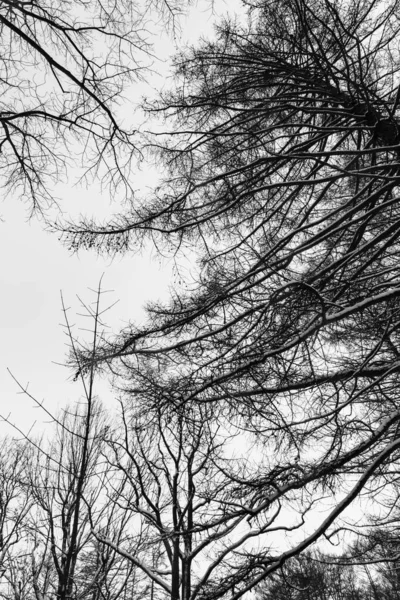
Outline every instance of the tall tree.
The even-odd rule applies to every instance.
[[[93,552],[88,514],[88,505],[99,519],[105,507],[99,499],[101,495],[101,477],[97,476],[101,446],[101,417],[93,404],[91,408],[90,423],[90,433],[86,432],[88,417],[86,411],[66,409],[65,416],[59,421],[60,425],[46,452],[42,447],[38,452],[36,464],[31,472],[30,492],[35,504],[35,509],[32,513],[31,532],[32,571],[36,589],[41,590],[43,597],[54,595],[57,599],[62,600],[75,596],[78,588],[80,596],[92,595],[97,583],[95,577],[91,582],[86,581],[87,569],[86,562],[82,560],[82,554],[90,548]],[[47,567],[51,564],[51,581],[47,577]]]
[[[104,411],[93,404],[91,408],[90,435],[85,434],[87,422],[87,412],[68,406],[57,423],[49,444],[43,441],[34,448],[25,443],[26,461],[20,453],[17,467],[0,486],[2,498],[2,528],[4,540],[0,576],[0,596],[10,600],[46,600],[50,598],[65,599],[115,600],[119,598],[136,597],[132,593],[135,571],[112,549],[99,543],[92,534],[93,525],[107,535],[118,538],[124,530],[125,518],[116,519],[116,507],[108,505],[104,489],[105,464],[101,459],[101,451],[104,444]],[[9,460],[13,468],[17,465]]]
[[[122,403],[122,427],[110,438],[109,473],[109,503],[123,509],[130,518],[120,543],[93,529],[97,539],[112,548],[143,573],[142,585],[136,587],[152,599],[191,600],[211,597],[216,590],[223,590],[227,598],[246,575],[243,569],[242,556],[249,562],[262,559],[259,553],[254,554],[254,547],[272,531],[277,531],[279,510],[250,520],[245,500],[242,499],[240,481],[249,469],[250,456],[255,456],[244,433],[239,431],[211,406],[186,405],[174,408],[165,404],[164,390],[159,385],[162,375],[152,378],[146,373],[147,392],[129,392]],[[262,554],[263,558],[268,555],[267,546]],[[177,388],[178,380],[169,383]]]
[[[399,425],[400,209],[398,193],[399,171],[399,1],[362,1],[260,0],[248,4],[247,25],[227,21],[218,27],[216,39],[184,52],[176,60],[176,89],[148,109],[174,123],[174,130],[155,140],[152,147],[170,175],[151,197],[106,228],[89,222],[67,227],[64,234],[71,245],[130,250],[144,235],[198,253],[197,281],[188,293],[174,291],[169,305],[151,305],[147,327],[131,326],[99,348],[95,363],[129,364],[139,379],[149,362],[192,377],[185,395],[171,389],[170,402],[206,402],[226,407],[262,440],[270,461],[262,477],[248,476],[242,483],[250,516],[279,505],[288,508],[295,496],[304,519],[304,542],[294,543],[266,563],[246,564],[246,576],[231,598],[238,598],[326,533],[362,490],[376,499],[389,487],[400,453]],[[330,494],[331,513],[312,527],[305,517],[310,497],[317,507],[324,494]],[[218,597],[227,592],[223,586],[209,597]],[[87,364],[93,365],[93,356],[86,354]]]
[[[94,392],[95,372],[92,368],[80,381],[83,389],[83,398],[73,406],[67,406],[56,419],[27,389],[20,385],[22,391],[53,419],[54,427],[50,440],[34,441],[26,435],[25,454],[14,452],[16,458],[10,463],[10,455],[0,463],[7,465],[10,481],[6,477],[0,478],[0,499],[4,507],[2,529],[10,566],[0,572],[0,590],[4,582],[9,585],[7,598],[44,600],[55,597],[59,600],[81,599],[100,600],[115,600],[131,592],[134,573],[110,548],[100,544],[92,534],[93,525],[106,534],[118,537],[124,529],[125,518],[115,522],[115,507],[108,505],[104,492],[105,466],[102,460],[105,433],[107,429],[107,416]],[[94,356],[97,343],[102,336],[102,316],[105,311],[100,311],[101,281],[93,305],[83,306],[92,323],[91,344]],[[63,303],[66,333],[69,340],[71,354],[78,360],[77,343],[68,316],[68,310]],[[24,493],[18,503],[17,492],[21,486]],[[16,548],[11,553],[9,549],[13,544]],[[7,455],[7,443],[2,448]],[[30,447],[31,451],[24,457]]]
[[[27,468],[32,454],[28,445],[6,437],[0,440],[0,581],[11,574],[15,546],[19,546],[20,541],[24,539],[26,519],[32,504],[32,499],[27,490]]]

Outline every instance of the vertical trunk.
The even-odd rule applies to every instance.
[[[176,470],[174,475],[173,484],[173,504],[172,508],[173,516],[173,529],[172,552],[172,565],[171,588],[171,600],[180,600],[179,587],[180,587],[179,576],[180,575],[179,568],[179,534],[178,511],[178,471]]]
[[[185,556],[182,567],[182,600],[189,600],[191,592],[191,559],[187,556],[186,545],[185,541]]]
[[[193,477],[191,468],[191,464],[189,461],[188,468],[188,477],[187,488],[188,494],[187,521],[184,539],[184,558],[182,568],[182,600],[189,600],[191,593],[191,563],[192,541],[193,519],[193,500],[194,492]]]
[[[180,596],[179,591],[180,584],[179,579],[180,579],[179,564],[179,537],[175,534],[173,542],[173,551],[172,574],[171,597],[171,600],[180,600]]]

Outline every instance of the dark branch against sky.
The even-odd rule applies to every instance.
[[[14,112],[3,109],[3,176],[15,199],[19,194],[44,221],[49,239],[75,253],[65,263],[71,283],[78,281],[73,269],[79,259],[102,265],[105,256],[121,274],[136,302],[146,294],[131,257],[149,252],[172,272],[170,289],[158,300],[154,295],[139,319],[128,305],[126,323],[106,329],[107,283],[94,286],[95,304],[80,301],[88,326],[80,339],[63,302],[71,375],[83,388],[78,402],[55,421],[55,437],[46,445],[36,441],[26,461],[44,475],[39,484],[26,469],[14,486],[22,486],[29,499],[20,505],[15,527],[27,540],[31,557],[38,550],[41,567],[32,566],[26,586],[41,600],[53,591],[59,600],[92,593],[97,572],[101,580],[95,594],[113,600],[121,594],[176,600],[240,599],[276,578],[311,552],[322,538],[343,544],[350,539],[343,561],[382,555],[380,539],[394,539],[398,521],[400,324],[399,99],[399,1],[358,1],[262,0],[243,4],[247,16],[219,18],[214,34],[177,47],[166,85],[143,101],[137,114],[148,120],[136,128],[125,114],[129,93],[140,74],[152,84],[151,74],[140,73],[136,50],[150,58],[144,26],[154,21],[153,14],[124,13],[132,3],[88,4],[91,10],[101,10],[89,30],[60,8],[0,2],[0,18],[8,45],[17,43],[20,54],[11,57],[10,94],[13,80],[41,63],[54,88],[36,108],[21,105],[40,96],[41,85],[24,82],[26,94]],[[92,214],[74,214],[63,196],[55,207],[51,181],[60,184],[62,171],[69,179],[77,173],[88,186],[77,201],[94,198]],[[107,374],[118,410],[109,413],[95,396],[96,382]],[[169,23],[171,36],[189,38],[177,14]],[[52,30],[53,52],[43,46],[43,27]],[[112,211],[96,206],[97,198],[117,199]],[[146,295],[161,291],[156,273]],[[53,590],[44,574],[45,564],[57,582]],[[15,554],[7,549],[9,565],[15,565]],[[31,392],[21,385],[24,398],[35,399]],[[360,516],[350,509],[356,504],[364,509]],[[28,510],[30,493],[37,513]],[[176,10],[164,2],[164,14]],[[365,531],[368,543],[358,543]]]

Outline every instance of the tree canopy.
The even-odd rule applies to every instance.
[[[71,361],[79,377],[94,376],[95,367],[109,367],[118,393],[126,394],[133,409],[142,411],[133,421],[124,421],[123,437],[110,439],[108,461],[123,485],[108,494],[111,502],[142,525],[137,533],[114,541],[93,528],[96,539],[150,577],[171,599],[238,599],[280,574],[322,537],[335,544],[347,530],[355,535],[371,524],[370,506],[379,507],[379,526],[389,525],[398,494],[399,432],[400,214],[398,193],[400,146],[400,2],[394,0],[277,0],[248,2],[246,23],[228,19],[218,25],[215,38],[182,51],[175,59],[175,87],[144,107],[153,118],[163,117],[167,131],[150,134],[144,151],[153,156],[166,175],[159,187],[139,200],[127,188],[126,211],[104,226],[93,221],[56,226],[71,249],[87,248],[111,253],[132,251],[148,238],[176,253],[190,253],[197,258],[187,290],[175,287],[168,302],[149,305],[146,325],[131,325],[113,336],[103,337],[87,351],[74,349]],[[248,460],[222,465],[212,434],[218,423],[229,423],[246,437]],[[189,566],[197,536],[214,542],[221,530],[221,548],[210,558],[218,578],[206,577],[196,588]],[[222,483],[221,489],[194,484],[191,470],[197,449],[205,450],[211,465],[205,470]],[[206,503],[208,492],[217,517],[199,526],[193,502]],[[144,400],[158,411],[157,429],[141,424]],[[78,92],[104,114],[103,100],[86,92],[85,77]],[[150,548],[163,570],[140,559]],[[360,500],[362,515],[346,510]],[[143,546],[142,530],[149,536]]]
[[[218,26],[215,39],[182,52],[175,60],[175,88],[146,109],[175,125],[152,139],[150,148],[169,173],[162,185],[128,212],[103,226],[88,221],[65,227],[64,236],[70,246],[129,252],[146,235],[175,249],[191,249],[199,259],[191,291],[173,290],[169,304],[150,305],[146,327],[129,327],[100,346],[95,363],[109,365],[141,389],[143,371],[158,368],[165,399],[173,403],[206,403],[223,408],[262,441],[270,464],[242,482],[242,509],[259,516],[297,497],[301,515],[328,494],[333,507],[325,521],[308,532],[304,542],[263,564],[248,564],[248,582],[232,597],[236,598],[324,534],[329,536],[341,513],[362,493],[378,499],[396,488],[400,442],[398,438],[399,310],[399,252],[400,218],[398,197],[399,153],[399,4],[396,0],[340,1],[277,0],[248,3],[247,25],[228,20]]]

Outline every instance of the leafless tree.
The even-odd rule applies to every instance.
[[[7,565],[1,572],[0,589],[3,596],[9,600],[45,600],[55,597],[60,600],[89,598],[93,600],[114,600],[131,597],[135,573],[112,549],[99,543],[92,533],[93,527],[107,535],[117,537],[123,534],[125,517],[115,519],[116,506],[109,506],[104,490],[106,467],[103,458],[105,439],[109,418],[95,394],[95,372],[94,368],[80,378],[84,396],[75,404],[65,407],[59,417],[55,417],[20,383],[21,391],[50,415],[54,421],[50,439],[37,440],[25,434],[26,443],[22,445],[3,443],[4,455],[0,468],[8,469],[9,483],[5,474],[0,488],[4,506],[2,527]],[[91,321],[90,333],[93,353],[102,334],[103,323],[100,305],[102,293],[100,282],[93,305],[85,305],[86,315]],[[63,302],[66,330],[71,354],[77,358],[78,342],[75,338],[66,307]],[[15,424],[14,429],[22,433]]]
[[[57,420],[54,435],[47,444],[42,440],[33,448],[25,443],[29,459],[19,463],[15,475],[20,483],[19,496],[10,497],[15,502],[3,510],[3,533],[11,532],[5,540],[0,578],[0,596],[7,600],[46,600],[50,598],[68,598],[98,600],[114,600],[118,598],[135,597],[132,593],[135,575],[131,566],[110,548],[100,543],[92,534],[94,524],[104,535],[117,536],[124,530],[125,519],[115,520],[115,506],[109,506],[104,491],[104,463],[101,459],[102,445],[104,441],[104,412],[93,402],[89,436],[85,435],[87,413],[74,407],[65,409],[61,417]],[[9,473],[8,489],[15,482],[14,475]],[[24,499],[24,510],[19,506]],[[85,464],[84,475],[81,465]],[[84,464],[86,442],[86,458]]]
[[[176,59],[176,89],[148,109],[174,123],[173,131],[152,140],[152,149],[170,175],[151,197],[104,228],[90,222],[65,227],[66,240],[76,246],[112,247],[129,250],[146,235],[172,245],[175,250],[190,248],[200,258],[196,284],[187,292],[173,291],[170,303],[150,306],[148,323],[144,327],[131,326],[101,345],[96,357],[82,352],[87,364],[128,365],[140,391],[143,387],[141,375],[148,367],[180,373],[186,389],[165,387],[170,403],[184,406],[196,402],[223,407],[261,442],[270,461],[262,476],[246,476],[240,483],[250,517],[278,504],[287,508],[296,497],[299,514],[305,515],[306,507],[328,495],[332,511],[314,527],[304,527],[304,538],[262,565],[243,561],[243,579],[231,598],[239,598],[321,537],[337,531],[341,514],[361,493],[376,502],[385,497],[397,475],[400,445],[399,428],[400,219],[398,190],[399,176],[399,1],[363,1],[259,0],[249,4],[247,25],[227,21],[219,26],[216,39],[185,52]],[[208,597],[222,597],[226,590],[219,588]]]
[[[15,557],[22,561],[24,553],[20,550],[26,539],[25,523],[32,504],[32,499],[28,493],[27,480],[27,465],[30,461],[31,452],[27,444],[5,437],[0,441],[0,595],[4,594],[5,588],[16,584],[14,575]]]
[[[1,185],[28,201],[31,211],[43,211],[55,201],[54,184],[70,175],[73,168],[84,179],[95,177],[107,185],[110,193],[115,194],[122,183],[124,196],[132,193],[129,180],[132,159],[138,160],[139,156],[133,122],[120,109],[123,97],[131,85],[139,81],[144,67],[149,65],[148,56],[151,44],[146,13],[165,13],[165,19],[175,18],[186,3],[157,1],[143,2],[101,0],[46,0],[27,2],[16,0],[1,0],[0,5],[0,71],[0,167]]]
[[[270,533],[279,530],[278,517],[280,512],[278,507],[250,519],[246,496],[242,494],[241,481],[249,471],[254,472],[252,461],[257,454],[250,446],[244,432],[236,428],[211,406],[197,406],[171,407],[165,401],[159,382],[162,377],[160,373],[152,378],[146,373],[147,389],[141,392],[130,390],[121,402],[122,428],[110,436],[109,502],[122,508],[130,518],[124,541],[119,543],[94,530],[97,539],[116,551],[144,575],[141,588],[153,599],[192,600],[212,597],[216,590],[229,599],[236,585],[240,587],[247,575],[243,564],[268,562],[269,552],[266,541]],[[261,539],[266,544],[263,552],[253,550],[260,544]],[[170,386],[179,387],[176,378]],[[258,467],[263,459],[258,456]]]
[[[32,568],[36,587],[44,598],[51,595],[61,599],[74,597],[78,595],[84,597],[84,587],[91,593],[97,581],[86,581],[87,570],[85,562],[81,560],[82,555],[91,545],[87,504],[101,512],[99,500],[101,493],[101,476],[97,478],[97,472],[102,466],[98,464],[99,454],[99,431],[94,420],[100,420],[93,407],[90,425],[90,434],[85,433],[87,417],[86,411],[68,410],[60,421],[61,425],[48,449],[39,448],[36,465],[31,471],[30,492],[35,504],[31,518],[31,536]],[[50,562],[52,575],[50,581],[46,572]]]
[[[41,209],[52,200],[49,184],[61,177],[74,158],[80,159],[88,172],[98,169],[103,162],[108,167],[110,178],[123,176],[120,152],[133,153],[133,139],[130,132],[124,132],[114,111],[115,102],[120,94],[124,79],[129,80],[135,77],[139,56],[133,57],[133,50],[140,46],[146,50],[140,32],[139,17],[129,2],[39,2],[22,2],[5,0],[0,3],[1,50],[1,126],[0,139],[2,184],[10,190],[15,190],[29,201],[33,209]]]

